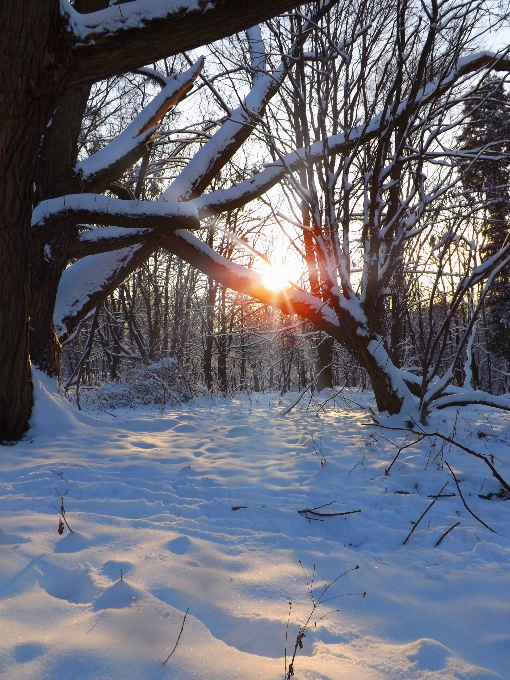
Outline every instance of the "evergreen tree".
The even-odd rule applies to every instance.
[[[474,96],[465,101],[464,110],[467,120],[459,139],[461,150],[476,151],[483,157],[473,161],[462,162],[463,184],[468,196],[473,202],[483,201],[485,212],[482,233],[485,239],[484,255],[489,257],[498,252],[507,242],[510,237],[510,94],[506,92],[502,79],[492,79]],[[510,264],[495,277],[486,299],[487,347],[492,354],[510,360]]]

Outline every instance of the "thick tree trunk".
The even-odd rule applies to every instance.
[[[32,242],[31,253],[31,302],[30,307],[31,329],[30,341],[31,349],[31,357],[34,364],[51,375],[58,375],[59,371],[60,343],[53,327],[53,312],[59,284],[61,276],[69,261],[70,248],[76,237],[76,229],[66,228],[49,242],[39,240]],[[57,101],[50,124],[46,131],[42,141],[35,171],[35,203],[62,195],[80,192],[79,180],[75,175],[73,170],[77,157],[77,145],[83,115],[91,88],[87,86],[74,90],[68,91]]]
[[[383,345],[382,339],[378,336],[372,336],[372,338],[359,338],[359,343],[355,350],[351,353],[367,371],[371,386],[374,392],[378,412],[387,412],[391,415],[400,413],[404,399],[404,394],[407,390],[405,384],[399,379],[397,370]],[[376,349],[371,349],[375,345]]]
[[[21,0],[16,3],[1,3],[0,8],[0,24],[2,28],[0,48],[0,109],[2,113],[2,134],[0,138],[0,269],[2,281],[0,288],[0,441],[18,439],[28,427],[32,403],[32,393],[29,352],[29,244],[34,170],[42,136],[52,113],[59,89],[65,78],[65,67],[68,62],[68,48],[60,31],[60,14],[58,0]]]

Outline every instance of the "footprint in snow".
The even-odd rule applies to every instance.
[[[416,669],[430,671],[439,671],[445,668],[451,653],[449,649],[437,641],[427,638],[423,638],[406,646],[405,656],[414,664]]]
[[[96,583],[92,573],[92,566],[88,563],[84,563],[73,569],[66,569],[56,565],[48,564],[41,565],[39,570],[40,574],[39,584],[49,595],[58,599],[66,600],[70,603],[77,604],[84,604],[92,602],[101,590],[100,586]]]
[[[3,531],[0,527],[0,545],[13,545],[18,544],[25,543],[29,542],[28,539],[22,537],[22,536],[14,534],[9,534]]]
[[[155,444],[143,441],[133,441],[132,443],[132,447],[135,448],[147,449],[152,449],[157,448]]]
[[[17,663],[27,663],[32,661],[42,655],[46,650],[45,646],[37,642],[26,642],[17,645],[14,649],[14,657]]]
[[[79,552],[91,546],[93,542],[89,537],[74,530],[73,533],[69,533],[57,541],[54,548],[54,553],[74,553]]]
[[[199,428],[192,424],[188,423],[182,423],[173,428],[172,432],[183,433],[188,433],[197,432]]]
[[[122,569],[123,578],[130,572],[133,566],[129,561],[110,560],[103,564],[102,570],[105,575],[109,578],[114,581],[120,578],[120,570]]]

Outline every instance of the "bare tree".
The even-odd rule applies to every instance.
[[[0,141],[1,192],[0,267],[3,282],[0,291],[0,441],[18,438],[28,426],[32,403],[29,340],[30,319],[41,318],[31,342],[32,353],[37,363],[50,369],[56,366],[58,343],[52,341],[51,315],[41,299],[30,298],[30,286],[35,292],[43,285],[52,307],[62,270],[73,255],[71,251],[77,239],[76,227],[56,229],[31,243],[30,226],[31,205],[66,193],[102,191],[111,179],[111,163],[100,164],[99,173],[80,174],[76,168],[76,144],[90,87],[94,82],[207,43],[246,28],[297,5],[295,0],[259,0],[250,4],[240,0],[174,3],[163,0],[146,0],[111,5],[107,0],[76,0],[72,6],[67,0],[42,0],[36,3],[23,0],[20,4],[3,3],[0,12],[2,27],[1,101],[3,114]],[[174,103],[194,79],[191,72],[177,87],[167,89],[160,106],[138,130],[127,154],[117,153],[115,175],[144,153],[150,132],[165,110]],[[151,251],[145,245],[144,256]],[[145,258],[139,251],[140,263]]]
[[[478,72],[491,68],[508,71],[509,62],[490,53],[472,53],[473,39],[490,8],[480,1],[428,3],[340,2],[313,3],[308,13],[280,25],[290,27],[287,39],[275,38],[272,45],[282,45],[281,62],[272,69],[265,50],[265,38],[258,27],[248,31],[252,87],[236,109],[223,102],[226,118],[209,140],[203,144],[157,201],[130,200],[103,195],[147,150],[162,116],[187,93],[201,73],[201,59],[181,74],[154,73],[163,89],[116,140],[88,158],[77,162],[77,141],[91,83],[242,30],[298,4],[289,0],[194,2],[179,9],[164,0],[134,1],[108,7],[98,0],[78,0],[73,4],[48,0],[35,6],[0,10],[4,28],[4,130],[0,150],[3,172],[1,267],[4,283],[0,295],[0,439],[16,438],[26,429],[31,406],[28,340],[30,287],[31,352],[34,362],[52,374],[58,371],[59,342],[52,325],[53,316],[60,341],[69,336],[84,317],[160,246],[181,257],[218,282],[315,323],[316,327],[345,346],[369,373],[379,409],[395,413],[416,405],[405,376],[393,365],[383,339],[384,309],[389,283],[407,242],[419,232],[427,215],[456,182],[449,144],[456,108]],[[305,253],[311,276],[318,276],[318,291],[293,286],[277,293],[266,288],[258,273],[229,261],[191,234],[203,219],[240,207],[262,195],[285,177],[307,207],[311,223],[299,225],[316,259]],[[264,119],[268,104],[293,73],[296,60],[312,66],[316,94],[307,100],[302,86],[297,83],[315,130],[300,150],[287,152]],[[206,191],[258,125],[271,139],[272,164],[229,188]],[[464,292],[490,273],[507,256],[505,249],[465,280]],[[362,272],[359,289],[351,274],[353,251],[359,252]],[[324,17],[336,7],[335,33]],[[305,168],[309,186],[302,186],[296,173]],[[29,230],[30,201],[37,203]],[[437,176],[425,177],[429,167],[437,168]],[[358,214],[358,236],[351,240]]]

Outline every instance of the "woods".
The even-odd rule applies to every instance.
[[[212,3],[184,3],[176,9],[174,3],[155,0],[130,4],[123,15],[121,8],[93,0],[79,0],[72,5],[56,0],[45,0],[35,5],[27,1],[16,6],[4,4],[0,12],[2,23],[2,107],[4,111],[0,149],[2,222],[0,248],[0,268],[4,283],[0,295],[0,436],[2,440],[16,439],[27,429],[32,405],[32,396],[29,358],[51,372],[55,372],[58,360],[58,345],[51,326],[51,314],[61,273],[68,261],[74,230],[56,230],[53,241],[54,261],[47,268],[43,244],[32,244],[30,229],[31,207],[41,201],[76,190],[76,143],[90,87],[96,81],[244,29],[279,12],[290,8],[296,3],[282,1],[247,4],[239,1]],[[46,289],[41,305],[29,295],[43,279]],[[29,350],[29,323],[36,329]],[[131,9],[136,21],[127,22]],[[89,24],[82,15],[91,16]]]
[[[462,131],[505,85],[493,76],[509,70],[506,52],[487,51],[485,44],[505,15],[495,16],[484,2],[448,3],[314,2],[259,27],[260,23],[300,4],[295,2],[171,2],[144,0],[115,4],[78,0],[72,5],[47,1],[20,13],[5,8],[2,70],[5,117],[0,154],[3,175],[0,317],[0,440],[15,440],[27,429],[31,406],[30,361],[52,375],[59,375],[61,343],[69,341],[88,319],[108,358],[110,378],[115,379],[115,362],[135,351],[146,367],[167,357],[179,361],[192,329],[184,324],[171,335],[157,314],[175,276],[191,278],[175,287],[173,323],[189,319],[190,298],[178,300],[184,289],[192,290],[198,275],[176,263],[181,259],[207,277],[198,326],[204,334],[203,384],[213,388],[211,358],[215,344],[217,378],[222,394],[229,390],[226,365],[231,349],[227,289],[239,293],[239,314],[251,313],[247,297],[308,324],[318,349],[297,348],[310,354],[308,374],[298,378],[299,388],[312,378],[311,365],[319,387],[332,383],[333,341],[345,361],[366,372],[380,412],[405,413],[424,423],[432,407],[477,402],[508,407],[505,398],[473,387],[473,344],[478,321],[507,267],[509,247],[503,234],[486,247],[483,220],[494,216],[494,188],[473,187],[473,175],[483,163],[508,164],[506,147],[497,139],[461,140]],[[134,86],[145,93],[128,118],[109,139],[99,121],[94,144],[86,138],[95,85],[136,71]],[[277,233],[299,262],[289,283],[276,290],[265,284],[259,265],[266,264]],[[145,301],[146,335],[136,328],[132,295],[145,296],[148,277],[163,257],[169,258],[166,285],[153,286]],[[205,60],[190,50],[243,30],[246,34],[206,48]],[[120,313],[129,327],[129,351],[117,329]],[[221,300],[221,331],[216,333],[211,310]],[[166,133],[167,120],[182,107],[175,133]],[[246,370],[248,348],[243,338],[239,374]]]

